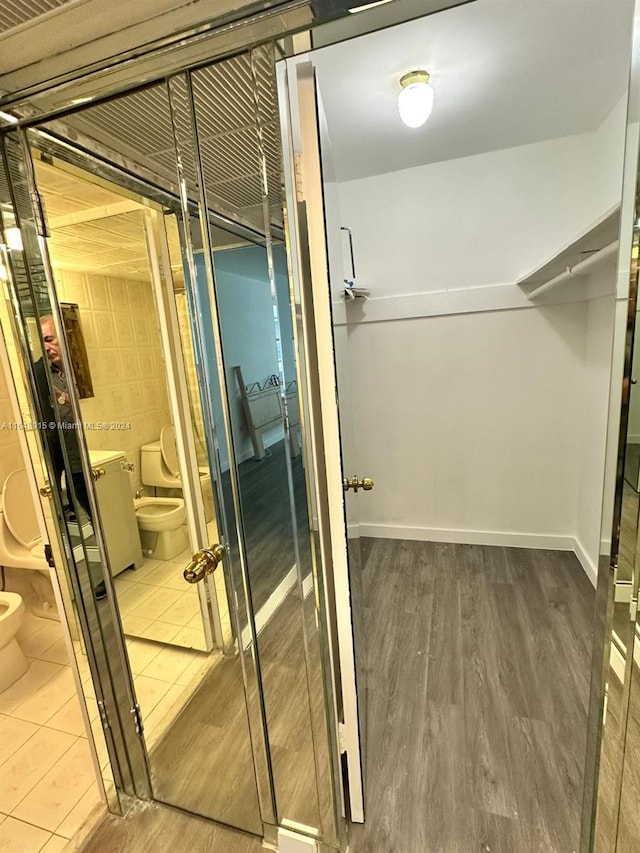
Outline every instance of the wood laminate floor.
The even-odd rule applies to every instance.
[[[208,674],[151,754],[151,763],[155,795],[160,800],[210,818],[260,834],[262,829],[251,755],[240,658],[223,658]],[[319,801],[303,645],[301,633],[299,598],[294,592],[285,601],[259,635],[258,643],[277,806],[281,815],[291,821],[317,827],[320,819],[320,808],[329,809],[326,796]],[[322,701],[320,671],[310,684],[317,700]],[[328,755],[322,770],[325,792],[329,784]]]
[[[248,570],[254,611],[256,614],[296,562],[293,537],[293,530],[284,441],[280,441],[269,448],[269,455],[262,460],[249,459],[239,464],[239,475],[243,522],[248,561]],[[302,456],[292,458],[292,480],[295,498],[296,518],[300,543],[300,558],[306,574],[310,568],[309,522]],[[230,486],[228,474],[223,474],[223,487],[228,490]]]
[[[81,853],[182,853],[188,851],[192,853],[264,853],[260,838],[211,823],[157,803],[138,803],[125,818],[109,815],[97,830],[80,848]]]
[[[363,584],[367,645],[365,671],[359,674],[367,689],[366,824],[350,826],[352,853],[569,853],[578,847],[590,666],[594,591],[575,557],[569,553],[506,548],[364,539]]]

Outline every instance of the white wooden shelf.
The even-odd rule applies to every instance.
[[[607,261],[614,262],[617,253],[620,221],[620,206],[618,205],[598,219],[590,228],[583,232],[546,262],[523,278],[519,279],[517,283],[527,294],[528,298],[533,300],[544,294],[565,286],[575,286],[575,280],[590,273],[595,266]],[[611,291],[616,285],[612,276]]]

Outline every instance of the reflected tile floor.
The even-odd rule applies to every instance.
[[[0,696],[0,850],[15,853],[54,853],[62,850],[88,819],[100,819],[106,811],[100,795],[60,623],[37,617],[27,611],[18,639],[29,662],[29,670]]]
[[[145,557],[142,567],[135,569],[127,569],[115,578],[115,587],[125,633],[129,636],[202,651],[206,650],[198,593],[196,587],[186,583],[183,577],[184,568],[192,557],[191,552],[188,548],[169,562]],[[230,636],[230,620],[226,602],[223,572],[216,571],[215,581],[221,615],[223,633]],[[217,536],[215,522],[208,524],[210,540],[214,542]]]

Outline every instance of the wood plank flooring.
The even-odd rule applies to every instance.
[[[153,853],[181,853],[186,850],[192,853],[264,853],[261,840],[254,836],[220,826],[157,803],[140,803],[135,805],[129,814],[124,818],[113,815],[108,816],[94,833],[80,848],[80,853]]]
[[[239,465],[239,475],[243,523],[247,553],[248,570],[254,613],[259,610],[296,562],[294,548],[291,509],[287,477],[285,449],[284,441],[280,441],[269,448],[271,455],[260,461],[249,459]],[[292,459],[292,476],[296,508],[297,524],[300,540],[300,557],[303,567],[310,571],[309,518],[307,508],[302,455]],[[228,473],[223,475],[223,487],[230,488]]]
[[[590,666],[594,591],[574,555],[560,552],[385,540],[364,541],[366,556],[362,577],[367,641],[365,671],[359,674],[367,689],[366,823],[350,827],[352,853],[570,853],[578,847]]]

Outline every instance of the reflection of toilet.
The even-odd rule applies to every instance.
[[[23,621],[25,609],[21,596],[15,593],[5,592],[0,592],[0,693],[7,689],[25,673],[28,667],[28,662],[21,649],[16,638],[17,633]]]
[[[174,490],[182,493],[182,489],[174,428],[169,424],[162,427],[160,440],[141,446],[141,480],[144,485],[159,488]],[[212,521],[214,514],[210,471],[207,467],[200,467],[199,471],[206,521]]]
[[[187,548],[188,541],[184,524],[186,516],[184,500],[180,498],[145,497],[134,500],[135,513],[139,529],[143,552],[148,556],[161,560],[169,560],[177,556]]]
[[[23,467],[10,473],[3,486],[0,513],[0,565],[11,568],[33,570],[29,578],[38,598],[38,603],[34,611],[36,615],[58,620],[59,616],[52,588],[49,568],[44,556],[44,550],[33,499],[26,471]]]

